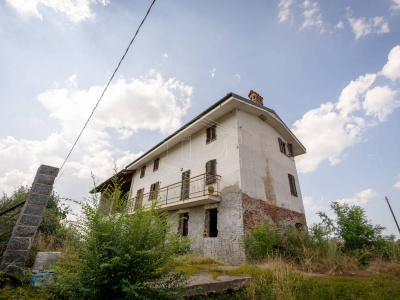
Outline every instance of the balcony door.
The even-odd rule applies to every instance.
[[[188,171],[182,172],[181,195],[181,200],[185,200],[185,199],[189,198],[190,186],[190,170],[186,170]]]

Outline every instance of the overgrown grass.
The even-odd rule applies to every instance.
[[[219,293],[212,295],[198,297],[198,299],[247,299],[252,300],[275,299],[279,300],[304,299],[391,299],[400,299],[400,282],[399,273],[394,272],[387,275],[369,275],[366,273],[362,276],[353,277],[345,276],[317,276],[299,272],[293,263],[289,263],[280,257],[273,259],[269,259],[261,263],[249,265],[245,265],[235,270],[220,270],[220,275],[245,276],[250,276],[251,278],[247,286],[239,291],[231,293]],[[208,262],[204,267],[197,265],[197,269],[205,271],[209,268]]]

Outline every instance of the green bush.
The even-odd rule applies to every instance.
[[[249,259],[253,261],[257,261],[261,260],[265,258],[269,255],[273,255],[279,253],[279,248],[281,245],[283,236],[278,230],[278,228],[270,225],[270,220],[266,219],[262,224],[254,227],[253,229],[249,230],[249,233],[242,238],[240,242],[241,246],[244,250]]]
[[[172,250],[175,255],[182,255],[187,254],[191,252],[190,248],[190,244],[191,242],[189,238],[189,237],[178,234],[171,233],[169,237],[170,237],[169,241],[167,242],[169,243]]]
[[[320,212],[319,214],[322,219],[322,224],[330,229],[329,231],[333,233],[338,237],[344,241],[344,251],[360,250],[366,247],[382,243],[383,240],[382,231],[386,228],[379,225],[374,225],[369,221],[366,218],[365,210],[358,206],[350,206],[347,204],[341,204],[337,202],[333,202],[330,206],[336,216],[336,220],[335,221],[330,218],[324,213]]]
[[[56,266],[56,274],[54,280],[48,288],[57,298],[64,299],[172,299],[179,298],[182,294],[186,276],[180,272],[175,272],[173,255],[185,248],[185,242],[177,238],[171,229],[172,225],[167,212],[162,211],[155,200],[151,207],[140,207],[131,215],[124,209],[127,195],[123,195],[119,190],[121,184],[120,180],[115,176],[108,190],[108,204],[114,213],[107,215],[99,211],[99,197],[95,195],[81,202],[82,214],[74,223],[80,239],[71,242],[70,246],[76,254],[76,258],[63,258],[62,262]]]

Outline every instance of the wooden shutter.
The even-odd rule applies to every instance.
[[[282,140],[281,138],[278,138],[280,150],[282,153],[286,154],[286,149],[285,145],[286,145]]]
[[[141,178],[145,176],[145,174],[146,166],[143,166],[141,169],[140,179]]]
[[[295,156],[293,154],[293,149],[292,144],[287,144],[288,150],[288,155],[291,157]]]
[[[155,184],[151,184],[150,191],[149,199],[152,200],[153,200],[154,194]]]
[[[135,201],[135,209],[139,208],[142,202],[143,195],[144,189],[144,188],[137,190],[137,193]]]
[[[190,190],[190,170],[183,172],[182,173],[181,191],[181,200],[183,200],[189,198]]]
[[[214,140],[216,139],[216,125],[214,125],[211,127],[211,131],[212,135],[211,137],[213,141]]]
[[[297,191],[296,187],[295,180],[294,176],[290,174],[288,174],[289,183],[290,187],[291,194],[294,196],[297,196]]]
[[[212,160],[211,160],[206,163],[206,185],[213,184],[216,182],[216,159]]]
[[[156,158],[154,161],[153,171],[154,171],[158,170],[159,166],[159,158]]]
[[[209,143],[215,140],[216,138],[216,125],[214,125],[206,129],[206,143]]]

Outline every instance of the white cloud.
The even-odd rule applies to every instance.
[[[339,21],[334,27],[334,29],[343,29],[344,27],[344,23],[341,21]]]
[[[395,46],[390,52],[388,56],[388,61],[385,65],[380,73],[382,75],[392,80],[400,79],[400,46]]]
[[[345,150],[350,147],[361,141],[364,132],[369,126],[374,125],[384,121],[400,104],[394,97],[399,93],[386,86],[373,86],[378,74],[366,74],[349,83],[342,91],[340,97],[336,103],[329,102],[321,104],[319,108],[310,110],[304,114],[302,118],[293,124],[292,129],[295,135],[300,139],[307,149],[307,154],[297,157],[296,161],[299,171],[303,173],[315,171],[321,162],[327,161],[332,165],[340,163],[346,156]]]
[[[391,9],[396,10],[400,10],[400,0],[392,0],[392,4]]]
[[[366,111],[366,115],[371,115],[378,119],[382,122],[385,121],[387,116],[392,113],[395,108],[400,107],[400,101],[395,100],[396,93],[398,92],[391,89],[387,86],[382,87],[378,86],[367,91],[364,102],[363,103],[363,107]]]
[[[350,117],[342,115],[335,107],[334,103],[329,102],[321,105],[319,108],[308,111],[301,119],[295,122],[292,129],[295,135],[300,139],[307,149],[307,154],[297,158],[296,163],[300,173],[304,173],[316,170],[319,164],[326,160],[332,165],[338,164],[343,158],[343,151],[347,148],[353,145],[360,140],[362,130],[365,126],[364,120],[357,117]]]
[[[398,183],[395,183],[393,187],[397,189],[400,189],[400,181],[396,182]]]
[[[375,193],[372,189],[366,189],[356,194],[351,198],[335,200],[338,202],[343,204],[356,205],[362,205],[368,203],[369,200],[377,196],[379,194]]]
[[[235,76],[238,80],[239,82],[241,79],[241,78],[240,74],[235,74]]]
[[[345,116],[354,111],[360,109],[360,102],[359,98],[368,90],[374,82],[376,78],[376,74],[366,74],[365,76],[361,76],[356,80],[349,83],[342,91],[337,104],[337,109],[340,110],[341,114]]]
[[[290,17],[291,13],[291,7],[294,3],[294,0],[280,0],[278,4],[279,10],[278,16],[279,22],[284,22]]]
[[[114,131],[120,139],[127,138],[135,132],[142,129],[155,130],[169,134],[181,126],[182,119],[190,105],[190,100],[192,88],[173,78],[165,79],[158,73],[153,70],[148,76],[126,80],[122,77],[111,85],[99,105],[70,158],[62,171],[79,178],[89,178],[92,171],[96,176],[104,179],[111,175],[114,160],[120,169],[142,154],[119,149],[109,142]],[[0,139],[0,174],[4,174],[0,179],[0,187],[3,191],[10,192],[14,186],[21,184],[30,184],[39,165],[44,164],[60,166],[93,108],[104,87],[100,86],[94,86],[85,90],[78,88],[76,77],[72,75],[64,87],[50,89],[37,96],[38,100],[46,109],[51,117],[57,120],[61,126],[61,131],[53,133],[44,140],[18,140],[13,137]]]
[[[167,53],[163,53],[165,54],[162,54],[163,58],[167,59],[168,58],[168,54]]]
[[[114,83],[110,85],[91,121],[91,126],[84,138],[91,140],[107,136],[103,129],[112,128],[116,130],[126,129],[134,132],[141,129],[154,130],[159,130],[163,133],[171,133],[180,127],[182,118],[190,105],[190,99],[192,88],[173,78],[166,80],[158,73],[152,71],[151,75],[137,79],[133,78],[129,80],[121,77]],[[49,112],[51,117],[59,120],[66,135],[75,135],[83,125],[98,99],[104,87],[100,86],[94,86],[87,90],[81,90],[74,87],[52,89],[38,95],[38,99]],[[97,131],[90,133],[91,129]]]
[[[322,19],[322,15],[318,7],[318,2],[314,2],[307,0],[305,0],[302,5],[303,10],[304,8],[303,14],[304,20],[300,28],[300,30],[301,30],[307,27],[316,27],[320,29],[321,29],[321,33],[325,32],[323,27],[324,23]]]
[[[26,15],[31,15],[42,20],[43,16],[40,14],[39,10],[41,6],[45,6],[52,9],[57,12],[65,14],[70,21],[74,23],[78,23],[94,17],[94,13],[91,11],[90,6],[97,3],[101,4],[105,6],[109,4],[109,0],[6,0],[10,5],[20,13]]]
[[[303,202],[305,207],[305,211],[310,212],[310,211],[314,212],[321,211],[323,208],[322,204],[324,200],[322,197],[319,201],[316,201],[312,198],[314,197],[303,197]]]
[[[214,78],[215,77],[216,69],[217,68],[213,68],[210,72],[211,77]]]
[[[384,17],[380,17],[376,16],[377,17],[369,18],[367,21],[365,17],[357,18],[359,19],[353,17],[350,8],[347,9],[346,17],[351,27],[356,39],[358,39],[369,34],[374,33],[379,34],[386,33],[390,32],[389,26],[387,21]]]

